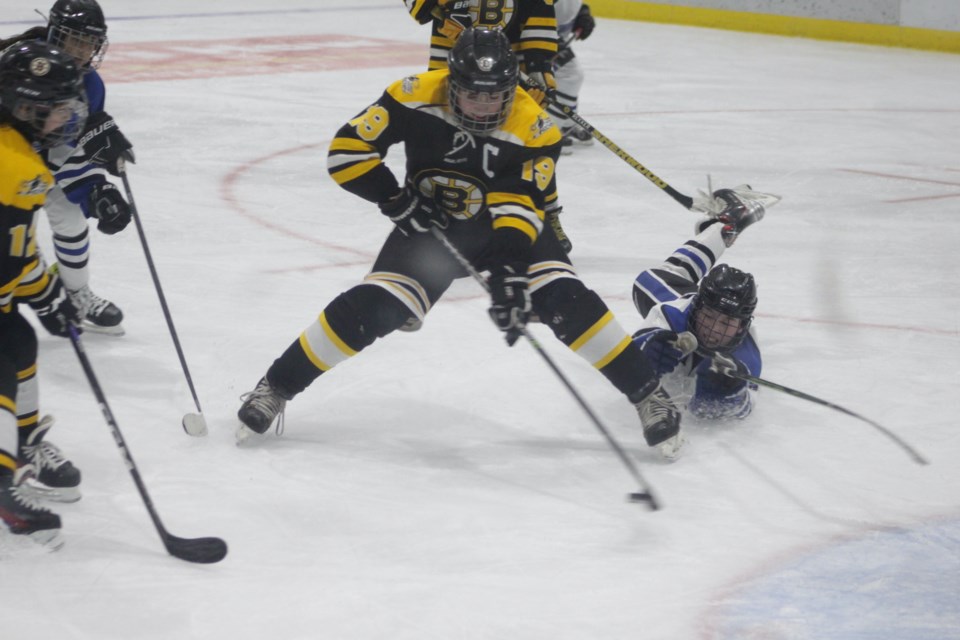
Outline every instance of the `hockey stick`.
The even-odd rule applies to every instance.
[[[926,465],[930,462],[915,449],[892,431],[878,423],[846,408],[795,389],[790,388],[768,380],[747,374],[734,372],[729,372],[727,375],[762,386],[769,388],[828,407],[869,424],[896,444],[902,449],[919,465]]]
[[[169,331],[191,394],[198,413],[186,413],[182,419],[182,427],[187,434],[196,437],[207,436],[208,430],[199,401],[173,321],[172,317],[163,292],[157,271],[150,252],[141,220],[137,210],[122,158],[118,162],[118,172],[122,180],[135,224],[144,253]]]
[[[665,192],[677,202],[690,211],[693,207],[694,201],[691,197],[679,192],[651,171],[584,119],[571,108],[556,101],[550,94],[546,88],[533,81],[527,74],[521,73],[521,81],[524,89],[531,88],[538,90],[546,96],[546,100],[611,151],[654,184]],[[446,21],[451,27],[458,26],[464,28],[462,24],[447,17],[443,10],[438,6],[430,12],[435,18]]]
[[[634,462],[626,453],[620,444],[603,424],[583,398],[539,343],[525,327],[521,327],[519,331],[548,365],[575,399],[639,485],[640,489],[627,495],[630,501],[646,503],[651,510],[661,509],[649,483],[645,480]],[[431,233],[449,252],[454,258],[485,290],[489,292],[489,286],[487,282],[473,266],[438,228],[431,226]]]
[[[722,367],[719,372],[724,375],[769,388],[825,406],[862,421],[872,426],[900,447],[919,465],[928,465],[929,461],[910,445],[889,429],[878,423],[846,408],[795,389],[790,388],[771,381],[732,369],[728,367]],[[687,352],[691,352],[697,349],[697,340],[694,334],[688,331],[680,334],[677,341],[678,348]],[[709,352],[702,352],[705,357],[713,358],[717,363],[716,354]]]
[[[70,338],[75,351],[105,419],[150,516],[168,553],[175,557],[189,562],[209,564],[221,561],[227,555],[227,546],[224,540],[214,537],[207,537],[190,539],[177,537],[167,531],[160,519],[108,403],[95,375],[80,338],[78,330],[71,324],[68,328]]]
[[[521,73],[521,80],[525,89],[529,87],[544,93],[547,101],[589,134],[655,185],[665,192],[677,202],[689,210],[693,208],[694,201],[691,197],[679,192],[647,168],[619,146],[598,130],[570,107],[559,102],[550,95],[545,88],[535,82],[525,74]]]

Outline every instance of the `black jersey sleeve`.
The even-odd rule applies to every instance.
[[[404,110],[386,91],[383,96],[341,127],[330,145],[327,163],[329,173],[340,186],[357,196],[376,203],[383,202],[397,193],[400,188],[397,178],[384,162],[389,147],[401,140],[400,133],[403,128]]]

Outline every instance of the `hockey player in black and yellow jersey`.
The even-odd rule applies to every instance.
[[[38,152],[76,137],[85,125],[87,110],[80,72],[70,56],[42,41],[31,41],[12,46],[0,55],[0,522],[13,534],[27,535],[46,545],[59,546],[60,518],[39,505],[23,479],[26,473],[54,474],[57,480],[65,480],[74,491],[79,483],[79,472],[60,455],[60,467],[45,470],[27,469],[17,461],[32,458],[32,448],[54,446],[43,439],[52,421],[38,421],[37,340],[32,326],[18,313],[18,301],[28,302],[34,307],[47,330],[66,336],[68,324],[81,322],[58,277],[48,275],[35,238],[37,212],[55,181]]]
[[[435,226],[480,271],[488,271],[492,302],[489,313],[511,345],[532,311],[560,340],[594,366],[637,406],[649,445],[660,445],[679,436],[679,414],[659,384],[656,373],[598,295],[583,284],[551,229],[543,224],[546,197],[555,190],[555,166],[562,145],[560,131],[530,96],[517,87],[518,65],[504,35],[499,30],[467,29],[450,52],[450,68],[407,77],[391,85],[382,97],[342,127],[331,144],[327,167],[335,181],[345,189],[375,204],[396,224],[363,282],[338,296],[269,368],[254,390],[246,394],[238,415],[242,423],[238,436],[266,432],[290,400],[322,374],[397,329],[415,331],[454,279],[468,275],[430,230]],[[403,143],[406,154],[406,179],[402,185],[383,161],[390,146]]]
[[[533,82],[526,84],[528,93],[543,106],[547,93],[531,87],[535,85],[552,93],[556,91],[555,62],[558,51],[558,25],[554,0],[405,0],[407,11],[421,24],[432,23],[429,70],[447,68],[449,51],[463,30],[469,26],[499,28],[504,32],[519,60],[521,70]],[[556,194],[549,194],[545,211],[548,224],[553,228],[566,252],[572,251],[572,244],[560,222],[559,215],[563,211]]]
[[[462,31],[468,27],[498,28],[503,31],[519,61],[521,70],[541,86],[556,90],[556,82],[553,70],[553,61],[558,51],[557,22],[553,0],[404,0],[408,13],[421,24],[432,23],[428,70],[447,68],[449,52]],[[535,91],[532,96],[539,102],[543,101],[543,94]]]

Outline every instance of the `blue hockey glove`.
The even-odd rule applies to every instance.
[[[654,335],[641,345],[641,349],[659,376],[667,375],[675,370],[685,355],[677,345],[678,335],[675,331],[663,330],[655,330]]]

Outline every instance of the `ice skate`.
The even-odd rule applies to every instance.
[[[0,477],[0,522],[11,534],[29,537],[32,541],[54,550],[58,549],[64,544],[60,534],[61,522],[59,516],[44,507],[20,484],[15,484],[13,477]]]
[[[89,332],[120,336],[125,333],[122,326],[123,312],[113,303],[96,295],[87,284],[78,290],[67,290],[71,300],[82,316],[82,329]]]
[[[265,377],[262,377],[253,391],[241,395],[242,405],[238,412],[238,417],[242,423],[236,433],[237,443],[241,444],[253,435],[266,433],[276,420],[278,434],[282,432],[283,426],[283,416],[286,403],[289,399],[272,387]]]
[[[666,459],[672,461],[678,458],[685,443],[685,439],[680,430],[680,413],[668,394],[659,384],[653,392],[634,403],[642,425],[645,440],[649,446],[656,447],[659,453]]]
[[[38,425],[21,449],[22,461],[33,467],[33,473],[29,474],[19,483],[23,489],[38,499],[69,503],[78,501],[81,497],[79,486],[81,481],[81,472],[66,458],[58,447],[44,438],[54,423],[54,418],[48,415],[43,417]]]

